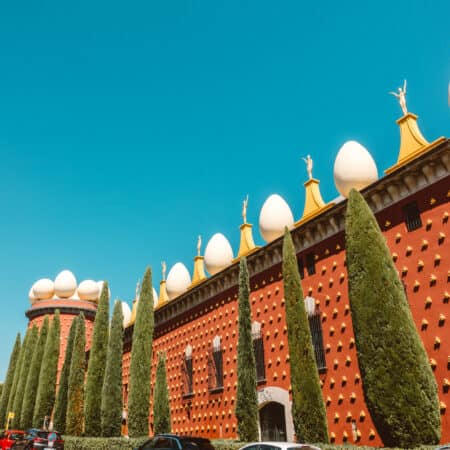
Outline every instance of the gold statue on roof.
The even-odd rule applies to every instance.
[[[140,290],[140,282],[139,278],[136,285],[135,294],[135,300],[137,301],[139,300]]]
[[[164,261],[161,262],[162,270],[162,280],[165,280],[166,278],[166,262]]]
[[[201,250],[202,240],[201,235],[198,236],[197,247],[197,256],[201,256]]]
[[[247,195],[243,202],[242,213],[243,222],[244,224],[247,223],[247,210],[249,197],[248,194]]]
[[[407,82],[405,78],[403,88],[399,87],[398,89],[398,93],[394,92],[390,92],[388,93],[396,97],[399,101],[399,103],[404,115],[408,113],[407,109],[406,100],[406,92]]]
[[[314,177],[312,175],[313,165],[313,161],[310,155],[308,154],[306,158],[302,158],[306,165],[306,169],[310,180]]]

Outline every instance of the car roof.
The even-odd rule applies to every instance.
[[[204,437],[198,436],[193,436],[189,435],[185,436],[184,435],[182,436],[171,433],[162,433],[154,436],[154,438],[159,437],[169,437],[176,438],[184,440],[190,440],[188,439],[194,440],[209,441],[209,439]]]
[[[278,441],[263,441],[259,442],[254,442],[247,444],[241,448],[243,448],[255,445],[269,445],[282,447],[285,446],[294,447],[298,447],[309,446],[309,444]]]

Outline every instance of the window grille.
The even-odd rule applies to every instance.
[[[208,357],[208,386],[210,391],[221,390],[223,389],[223,352],[221,348],[221,344],[220,337],[216,336],[213,341],[213,344],[210,353]]]
[[[265,382],[265,368],[264,349],[263,340],[261,334],[261,324],[255,321],[252,325],[252,331],[253,347],[255,359],[256,373],[257,382]]]
[[[421,227],[422,225],[422,221],[420,216],[420,212],[416,202],[413,202],[408,204],[403,207],[403,212],[405,217],[406,225],[408,231],[412,231]]]
[[[301,280],[302,279],[304,279],[304,266],[303,259],[300,255],[297,259],[298,263],[298,268]]]
[[[312,275],[316,273],[315,264],[315,258],[313,253],[309,253],[311,254],[306,255],[306,268],[309,275]]]
[[[315,356],[316,362],[319,372],[326,371],[326,364],[324,348],[323,344],[323,340],[322,325],[320,313],[317,311],[313,314],[308,316],[309,324]]]
[[[184,397],[193,395],[193,367],[192,352],[192,348],[190,345],[185,349],[185,353],[183,357],[182,368],[182,393]]]

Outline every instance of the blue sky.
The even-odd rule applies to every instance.
[[[207,241],[215,232],[224,232],[236,252],[238,247],[241,203],[247,192],[250,196],[248,219],[255,224],[255,240],[262,243],[257,227],[259,210],[270,193],[279,193],[288,201],[297,220],[303,211],[303,185],[307,175],[300,157],[310,153],[314,159],[314,175],[321,180],[322,195],[327,202],[336,196],[332,172],[334,159],[342,143],[353,138],[368,148],[381,171],[395,163],[398,151],[398,130],[395,120],[401,116],[397,101],[386,93],[408,80],[408,108],[419,115],[420,128],[429,140],[450,134],[447,92],[450,75],[450,4],[447,0],[412,1],[279,2],[258,1],[90,2],[3,2],[0,8],[0,233],[1,239],[0,276],[3,322],[0,331],[0,380],[4,375],[16,332],[26,329],[25,310],[29,307],[28,290],[34,281],[45,276],[53,279],[61,269],[72,269],[79,281],[88,278],[109,280],[113,297],[130,300],[147,264],[155,269],[154,285],[159,287],[161,259],[170,266],[181,260],[191,271],[198,233]]]

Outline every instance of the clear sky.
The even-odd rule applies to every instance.
[[[395,122],[402,114],[396,99],[386,94],[408,80],[408,108],[418,114],[422,133],[430,140],[450,133],[447,93],[450,76],[449,0],[419,1],[227,1],[104,1],[74,2],[48,1],[2,2],[0,9],[0,208],[0,273],[2,320],[0,331],[0,381],[4,376],[16,332],[25,330],[29,287],[40,277],[54,278],[61,269],[71,269],[79,281],[88,278],[109,280],[113,298],[130,301],[147,264],[154,268],[154,285],[159,287],[161,259],[170,266],[181,260],[191,271],[198,233],[206,242],[216,232],[224,232],[237,252],[242,198],[250,194],[248,218],[255,226],[255,241],[262,243],[257,226],[260,207],[269,195],[277,192],[287,200],[298,220],[303,210],[305,167],[300,157],[310,153],[314,160],[314,175],[321,180],[322,195],[327,202],[337,195],[333,181],[333,161],[341,145],[350,138],[359,141],[372,153],[380,173],[396,161],[398,150],[398,128]]]

